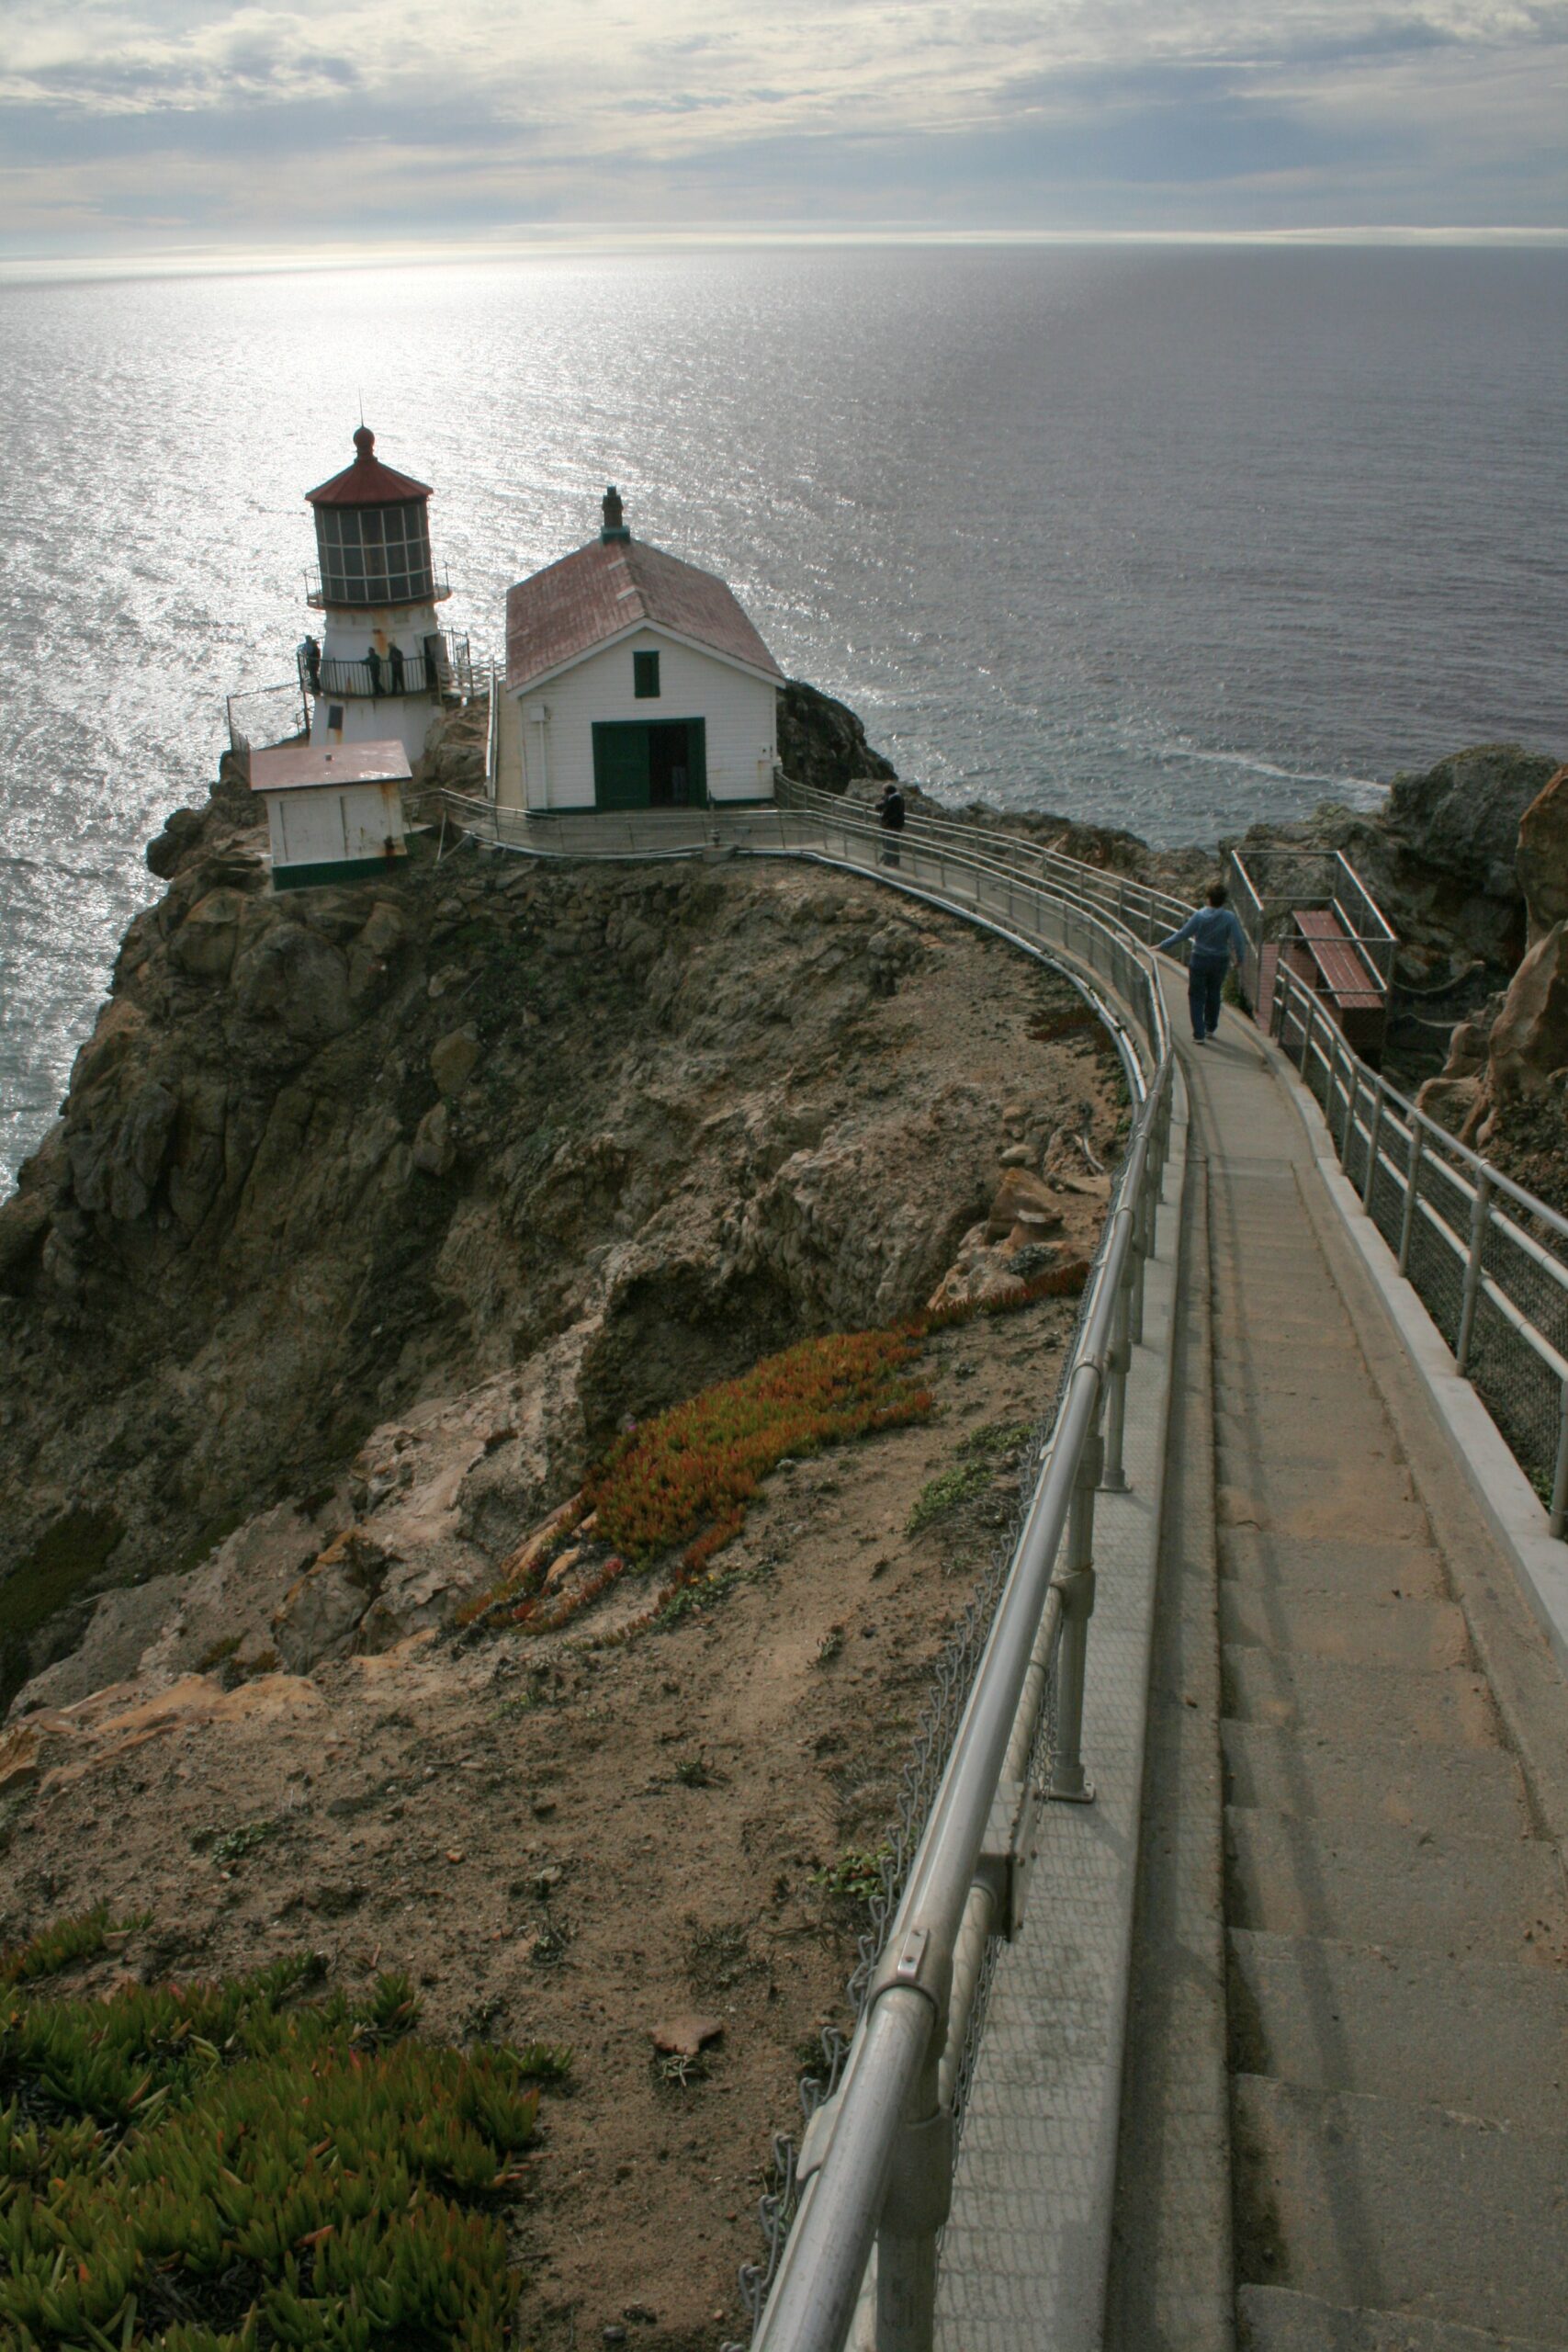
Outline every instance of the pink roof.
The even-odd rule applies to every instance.
[[[513,587],[507,595],[507,688],[514,692],[589,653],[600,645],[641,624],[652,625],[782,682],[782,672],[728,586],[720,579],[647,543],[630,539],[593,541]]]
[[[404,745],[395,739],[346,744],[333,744],[326,748],[307,744],[293,744],[254,751],[249,756],[250,789],[262,792],[410,781],[412,773]]]
[[[357,454],[352,465],[305,495],[312,505],[355,506],[391,504],[428,499],[433,493],[430,487],[387,467],[374,457],[374,434],[362,424],[352,436]]]

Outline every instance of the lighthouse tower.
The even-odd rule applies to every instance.
[[[356,455],[351,466],[306,494],[314,513],[320,570],[309,577],[308,602],[322,616],[321,639],[309,634],[299,648],[300,677],[311,715],[312,745],[400,741],[412,763],[423,753],[429,727],[454,686],[452,648],[437,622],[436,607],[451,592],[433,566],[428,526],[430,487],[385,467],[374,455],[374,435],[363,424],[352,437]]]

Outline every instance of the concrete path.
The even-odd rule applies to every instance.
[[[1562,1869],[1476,1649],[1474,1623],[1427,1508],[1430,1493],[1376,1373],[1350,1266],[1301,1119],[1250,1029],[1230,1015],[1219,1038],[1186,1057],[1205,1182],[1189,1185],[1190,1203],[1206,1202],[1215,1628],[1217,1635],[1226,1995],[1204,2007],[1201,1936],[1167,1881],[1173,1836],[1193,1843],[1185,1885],[1204,1883],[1202,1759],[1171,1758],[1184,1783],[1147,1792],[1140,1944],[1156,1982],[1163,1957],[1199,1986],[1175,2061],[1148,2000],[1133,2017],[1111,2300],[1111,2344],[1223,2348],[1233,2319],[1176,2258],[1194,2229],[1213,2227],[1214,2181],[1158,2159],[1168,2135],[1190,2134],[1224,2050],[1229,2075],[1236,2343],[1261,2352],[1463,2352],[1487,2345],[1568,2346],[1568,1917]],[[1187,1455],[1168,1491],[1191,1493],[1208,1439],[1201,1412],[1174,1425]],[[1201,1707],[1203,1608],[1198,1606],[1193,1678]]]

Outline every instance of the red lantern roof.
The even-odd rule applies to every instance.
[[[433,494],[431,487],[389,469],[374,457],[374,434],[362,424],[353,435],[356,455],[353,465],[305,494],[312,505],[350,506],[377,506],[426,500]]]

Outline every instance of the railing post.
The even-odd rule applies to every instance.
[[[1082,1804],[1093,1803],[1095,1789],[1084,1771],[1081,1751],[1088,1626],[1094,1604],[1093,1532],[1096,1487],[1100,1482],[1103,1448],[1097,1430],[1085,1444],[1079,1462],[1069,1513],[1066,1561],[1054,1578],[1063,1596],[1063,1628],[1058,1654],[1055,1751],[1048,1793],[1055,1800]]]
[[[1425,1147],[1424,1128],[1414,1115],[1411,1122],[1411,1137],[1405,1173],[1405,1193],[1397,1257],[1398,1271],[1403,1277],[1407,1274],[1418,1204],[1419,1180]]]
[[[1312,1089],[1309,1067],[1316,1014],[1316,1001],[1309,992],[1305,1017],[1302,1024],[1302,1046],[1300,1068],[1303,1082],[1310,1092]]]
[[[1111,1344],[1106,1358],[1107,1386],[1104,1428],[1103,1466],[1099,1483],[1105,1491],[1120,1493],[1127,1489],[1123,1460],[1126,1385],[1131,1357],[1130,1329],[1133,1265],[1137,1248],[1135,1223],[1117,1294]]]
[[[1454,1351],[1456,1371],[1463,1375],[1466,1372],[1481,1283],[1485,1236],[1488,1226],[1491,1186],[1490,1171],[1483,1169],[1477,1176],[1472,1216],[1469,1254],[1464,1276],[1460,1325]]]
[[[1142,1343],[1144,1335],[1145,1271],[1154,1245],[1156,1185],[1157,1179],[1152,1121],[1149,1145],[1140,1180],[1134,1211],[1134,1267],[1129,1300],[1128,1340],[1134,1347]]]
[[[1339,1154],[1342,1165],[1348,1172],[1351,1148],[1359,1089],[1359,1064],[1352,1053],[1347,1039],[1345,1047],[1347,1063],[1346,1108],[1344,1126],[1340,1142]]]
[[[1363,1206],[1370,1216],[1372,1212],[1373,1199],[1380,1147],[1382,1109],[1382,1089],[1380,1081],[1374,1089],[1369,1136],[1367,1172],[1362,1191]]]
[[[933,2030],[899,2143],[877,2235],[874,2352],[933,2352],[937,2277],[937,2236],[950,2211],[954,2152],[953,2113],[940,2104],[940,2056],[945,2039],[945,2015]]]
[[[1564,1381],[1560,1396],[1559,1430],[1551,1509],[1550,1532],[1554,1538],[1562,1539],[1568,1520],[1568,1381]]]

